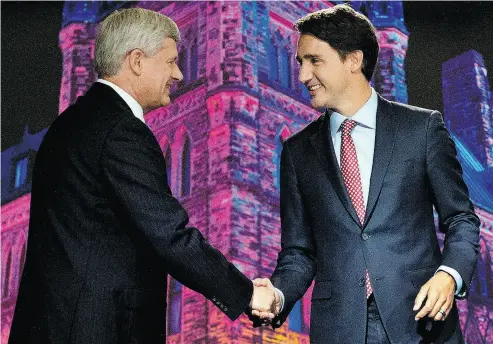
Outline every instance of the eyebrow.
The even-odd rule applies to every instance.
[[[299,62],[301,62],[302,58],[303,59],[320,58],[321,56],[322,55],[312,54],[306,54],[302,56],[302,57],[298,55],[296,56],[296,60]]]
[[[301,57],[298,55],[297,54],[296,59],[301,60],[299,59],[305,58],[303,59],[318,58],[322,55],[314,54],[306,54]]]

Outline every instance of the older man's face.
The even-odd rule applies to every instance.
[[[182,80],[183,76],[177,64],[178,55],[176,42],[170,38],[166,38],[162,48],[155,56],[146,56],[145,60],[145,64],[142,81],[143,85],[142,90],[143,107],[145,112],[170,104],[170,89],[174,82],[178,82]]]

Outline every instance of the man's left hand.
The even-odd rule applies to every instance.
[[[429,281],[422,286],[415,300],[413,310],[415,311],[419,310],[415,317],[415,321],[427,316],[437,321],[446,319],[453,306],[456,283],[453,277],[444,271],[438,271]],[[426,299],[424,306],[420,309],[420,308],[425,300]]]

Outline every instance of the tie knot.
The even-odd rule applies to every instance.
[[[346,121],[345,119],[341,125],[342,135],[345,136],[350,135],[351,131],[356,127],[357,123],[357,122],[353,120],[347,119]]]

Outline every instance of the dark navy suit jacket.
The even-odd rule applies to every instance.
[[[10,343],[164,343],[166,327],[166,294],[168,273],[185,285],[213,300],[228,317],[235,320],[248,306],[253,290],[252,282],[225,259],[221,253],[209,245],[197,229],[186,227],[188,220],[187,213],[172,195],[168,186],[165,160],[158,143],[149,128],[135,117],[121,97],[109,86],[97,83],[56,119],[46,134],[37,154],[34,169],[27,255],[10,336]]]
[[[330,122],[328,112],[284,143],[281,159],[281,197],[282,249],[279,254],[277,266],[271,278],[274,285],[285,293],[285,305],[283,311],[273,322],[275,328],[283,323],[297,300],[304,294],[315,278],[312,300],[310,334],[312,344],[364,343],[366,326],[365,268],[369,271],[374,294],[383,323],[391,342],[406,344],[424,342],[445,343],[460,343],[462,339],[455,305],[445,322],[436,322],[426,319],[418,322],[414,321],[413,302],[420,288],[435,272],[441,264],[454,268],[462,276],[466,295],[468,290],[477,259],[479,238],[479,220],[474,212],[456,155],[454,143],[445,127],[440,113],[388,101],[379,96],[376,123],[374,156],[365,222],[361,225],[347,192],[330,137]],[[438,213],[440,230],[445,233],[444,251],[440,251],[434,225],[433,206]]]

